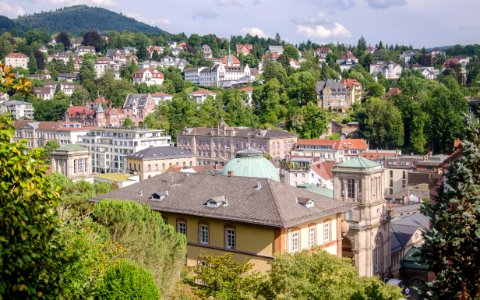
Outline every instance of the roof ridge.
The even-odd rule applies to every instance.
[[[269,192],[272,197],[274,205],[275,205],[275,212],[277,213],[281,224],[284,228],[286,223],[284,218],[280,212],[279,206],[278,204],[278,200],[275,193],[273,193],[271,184],[270,180],[266,179],[269,189]]]

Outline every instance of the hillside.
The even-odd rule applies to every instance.
[[[4,32],[10,32],[14,31],[18,32],[22,32],[25,30],[24,29],[21,25],[16,23],[12,20],[4,16],[0,16],[0,34]]]
[[[81,5],[68,7],[49,12],[35,13],[33,15],[21,16],[14,20],[18,24],[26,28],[26,30],[33,28],[42,28],[46,30],[50,33],[61,32],[68,32],[72,34],[79,34],[93,30],[97,30],[101,32],[110,30],[123,31],[139,32],[161,34],[163,30],[135,20],[124,15],[101,8]]]

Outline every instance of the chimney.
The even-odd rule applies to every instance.
[[[233,177],[234,176],[234,172],[231,170],[229,171],[228,172],[228,177]]]

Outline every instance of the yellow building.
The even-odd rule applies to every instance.
[[[294,252],[318,246],[335,255],[342,256],[342,214],[352,206],[348,203],[339,201],[268,179],[205,174],[165,173],[130,186],[99,196],[93,200],[109,199],[130,200],[150,205],[155,210],[161,212],[166,221],[187,237],[187,265],[196,265],[201,254],[222,255],[227,252],[233,253],[233,258],[238,261],[253,263],[255,271],[267,271],[274,254],[282,252]]]
[[[127,168],[131,173],[135,172],[139,175],[139,179],[142,180],[161,174],[173,167],[177,167],[190,168],[197,165],[197,159],[193,153],[189,151],[176,148],[177,147],[152,147],[144,149],[127,156]]]

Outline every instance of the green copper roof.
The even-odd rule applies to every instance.
[[[53,151],[58,152],[68,152],[83,151],[87,151],[87,149],[79,145],[75,144],[67,144]]]
[[[262,152],[252,149],[248,149],[237,152],[236,157],[227,163],[224,167],[222,171],[222,175],[228,176],[229,171],[233,171],[233,176],[248,177],[261,178],[265,178],[270,179],[276,181],[280,181],[279,174],[277,170],[273,164],[267,159],[263,157]]]
[[[332,190],[318,186],[314,184],[300,184],[302,185],[297,185],[298,188],[301,188],[328,198],[333,198],[334,196],[333,190]]]
[[[361,169],[370,168],[374,167],[381,166],[379,163],[372,161],[362,157],[357,156],[357,157],[351,159],[336,165],[337,167],[348,168],[356,168]]]

